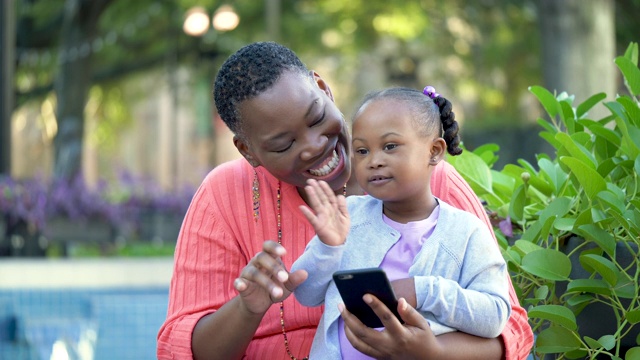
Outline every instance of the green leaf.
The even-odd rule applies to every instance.
[[[638,157],[636,157],[634,164],[634,169],[636,173],[636,174],[640,174],[640,156]]]
[[[616,339],[614,335],[604,335],[598,339],[598,341],[607,351],[612,349],[615,345],[616,343]]]
[[[597,195],[597,199],[600,200],[603,205],[605,205],[604,208],[608,207],[614,211],[619,214],[624,214],[625,210],[626,210],[624,200],[625,202],[625,197],[623,193],[622,196],[609,190],[606,190],[601,192]]]
[[[610,233],[606,231],[594,224],[584,224],[586,225],[581,225],[576,229],[573,230],[579,235],[586,239],[594,242],[607,253],[610,257],[615,258],[615,252],[616,242],[614,238]]]
[[[553,225],[555,229],[562,231],[569,231],[573,230],[576,219],[572,217],[568,217],[570,218],[560,218],[555,221]]]
[[[592,295],[586,294],[580,294],[582,295],[578,295],[570,297],[567,301],[568,306],[576,307],[579,305],[591,302],[594,298]]]
[[[640,360],[640,347],[633,347],[628,350],[625,355],[625,360]],[[637,341],[638,344],[640,341]],[[640,335],[638,335],[639,336],[640,338]]]
[[[605,139],[611,143],[617,146],[620,142],[620,135],[614,131],[596,122],[591,122],[586,125],[589,130],[590,131],[597,136]]]
[[[596,340],[588,336],[584,336],[584,340],[587,345],[588,345],[590,349],[596,349],[603,348],[603,345]]]
[[[640,108],[638,104],[633,100],[626,96],[621,96],[616,99],[616,101],[623,105],[624,108],[629,116],[630,123],[636,126],[640,126]]]
[[[594,271],[601,275],[604,280],[612,287],[616,285],[618,280],[618,275],[619,271],[613,262],[601,256],[594,254],[588,254],[580,256],[579,260],[583,267],[589,272],[593,273]]]
[[[599,93],[594,95],[593,95],[586,100],[577,107],[576,114],[577,118],[581,118],[595,105],[606,98],[606,94],[604,93]]]
[[[608,284],[604,281],[600,279],[576,279],[568,283],[566,292],[569,293],[573,292],[584,293],[582,292],[611,296],[611,290]]]
[[[580,125],[576,124],[574,110],[568,102],[564,101],[559,101],[561,113],[562,113],[562,120],[563,118],[568,133],[572,134],[583,129]]]
[[[625,82],[633,96],[638,96],[640,93],[640,70],[637,65],[633,63],[630,59],[623,57],[617,57],[614,61],[624,76]]]
[[[594,169],[596,164],[595,160],[591,154],[581,145],[572,137],[565,133],[556,133],[556,139],[562,144],[572,157],[576,158],[590,167]]]
[[[537,121],[538,124],[546,130],[547,130],[547,132],[553,136],[558,132],[558,129],[553,126],[550,122],[541,118],[538,118]]]
[[[633,299],[637,298],[638,290],[638,285],[635,280],[630,279],[626,273],[620,271],[619,275],[617,285],[614,291],[616,295],[620,298],[629,299]]]
[[[542,285],[534,290],[534,298],[539,299],[546,299],[549,293],[549,287],[546,285]]]
[[[575,316],[572,311],[568,308],[564,306],[558,305],[539,305],[541,306],[536,306],[528,310],[528,314],[530,318],[537,318],[547,320],[556,324],[564,327],[570,330],[576,330],[577,328],[576,320]]]
[[[543,87],[539,86],[531,86],[528,90],[535,95],[544,108],[548,115],[553,119],[559,112],[560,106],[557,100],[553,94]]]
[[[631,60],[632,63],[637,65],[638,63],[638,44],[634,42],[630,42],[630,43],[625,51],[624,57],[630,60]]]
[[[455,162],[455,166],[458,171],[467,181],[477,195],[481,197],[486,194],[492,194],[492,189],[490,168],[488,166],[479,156],[471,152],[464,152],[459,156],[458,156]]]
[[[538,161],[538,165],[540,169],[540,173],[546,176],[550,182],[550,184],[554,187],[553,192],[556,196],[559,189],[561,189],[564,184],[568,178],[568,175],[560,168],[558,164],[554,163],[547,159],[543,158]]]
[[[555,326],[554,327],[550,327],[540,332],[536,339],[535,351],[542,354],[551,353],[561,353],[576,350],[580,348],[581,344],[580,340],[577,338],[575,333],[563,327]]]
[[[575,158],[566,156],[560,158],[560,161],[569,167],[571,171],[585,191],[588,197],[593,200],[598,193],[606,189],[606,183],[603,177],[593,168],[581,161]]]
[[[520,239],[515,241],[513,248],[517,249],[523,255],[525,255],[529,253],[535,251],[540,250],[543,248],[542,247],[534,243]]]
[[[545,220],[553,216],[560,218],[567,214],[571,209],[572,203],[572,199],[565,197],[558,197],[546,205],[545,209],[541,212],[540,217],[541,221]]]
[[[551,249],[547,249],[543,248],[529,253],[524,256],[522,260],[522,269],[534,275],[544,279],[556,281],[567,280],[571,270],[571,263],[567,255],[561,252]]]
[[[520,185],[516,190],[511,200],[509,210],[509,214],[512,219],[519,222],[523,220],[524,207],[526,203],[526,193],[524,185]]]
[[[629,323],[633,325],[634,324],[640,323],[640,310],[638,309],[634,310],[633,310],[626,313],[626,318]]]

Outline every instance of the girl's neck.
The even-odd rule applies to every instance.
[[[409,222],[427,219],[438,205],[436,198],[429,192],[429,196],[423,201],[408,200],[397,202],[383,202],[383,213],[390,219],[396,222],[405,224]]]

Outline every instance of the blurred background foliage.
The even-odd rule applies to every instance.
[[[211,90],[218,67],[233,52],[249,42],[275,40],[293,49],[311,69],[315,69],[328,80],[340,108],[349,119],[358,100],[370,90],[396,85],[420,88],[430,83],[453,102],[465,144],[469,149],[492,141],[501,146],[499,165],[518,158],[529,159],[546,148],[532,132],[541,108],[526,88],[536,84],[577,97],[598,92],[613,94],[622,87],[611,60],[640,35],[640,0],[416,0],[397,2],[377,0],[136,0],[5,0],[1,8],[15,28],[15,40],[10,61],[14,65],[9,116],[1,115],[0,131],[14,132],[11,167],[0,161],[0,173],[22,178],[36,175],[71,180],[83,174],[93,186],[103,179],[114,182],[120,172],[157,180],[164,190],[177,189],[186,182],[196,186],[207,171],[236,153],[215,113]],[[210,18],[230,5],[240,22],[230,30],[213,29],[210,24],[201,36],[189,36],[183,28],[186,17],[197,6]],[[0,160],[9,151],[0,145]]]

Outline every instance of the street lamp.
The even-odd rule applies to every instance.
[[[187,34],[193,36],[202,36],[208,31],[209,27],[209,17],[204,8],[200,7],[193,7],[187,11],[183,25],[183,31]]]
[[[185,19],[183,25],[183,31],[188,35],[197,37],[202,36],[208,32],[210,25],[210,18],[204,8],[198,6],[190,8],[185,15]],[[239,23],[239,17],[231,5],[222,5],[215,12],[211,21],[211,24],[216,31],[229,31],[235,29]]]
[[[239,17],[232,7],[229,5],[223,5],[218,8],[214,15],[212,22],[213,28],[219,31],[229,31],[234,29],[238,26],[239,22]]]

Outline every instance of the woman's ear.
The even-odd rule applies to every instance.
[[[233,141],[233,142],[235,146],[243,157],[247,160],[252,167],[258,167],[260,164],[254,157],[252,152],[249,147],[239,136],[235,135],[234,134]]]
[[[445,140],[440,137],[433,141],[430,150],[430,155],[429,164],[433,166],[437,165],[444,158],[447,146]]]
[[[320,89],[333,101],[334,101],[334,99],[330,88],[328,84],[316,71],[312,70],[310,72],[313,78],[313,80]]]

